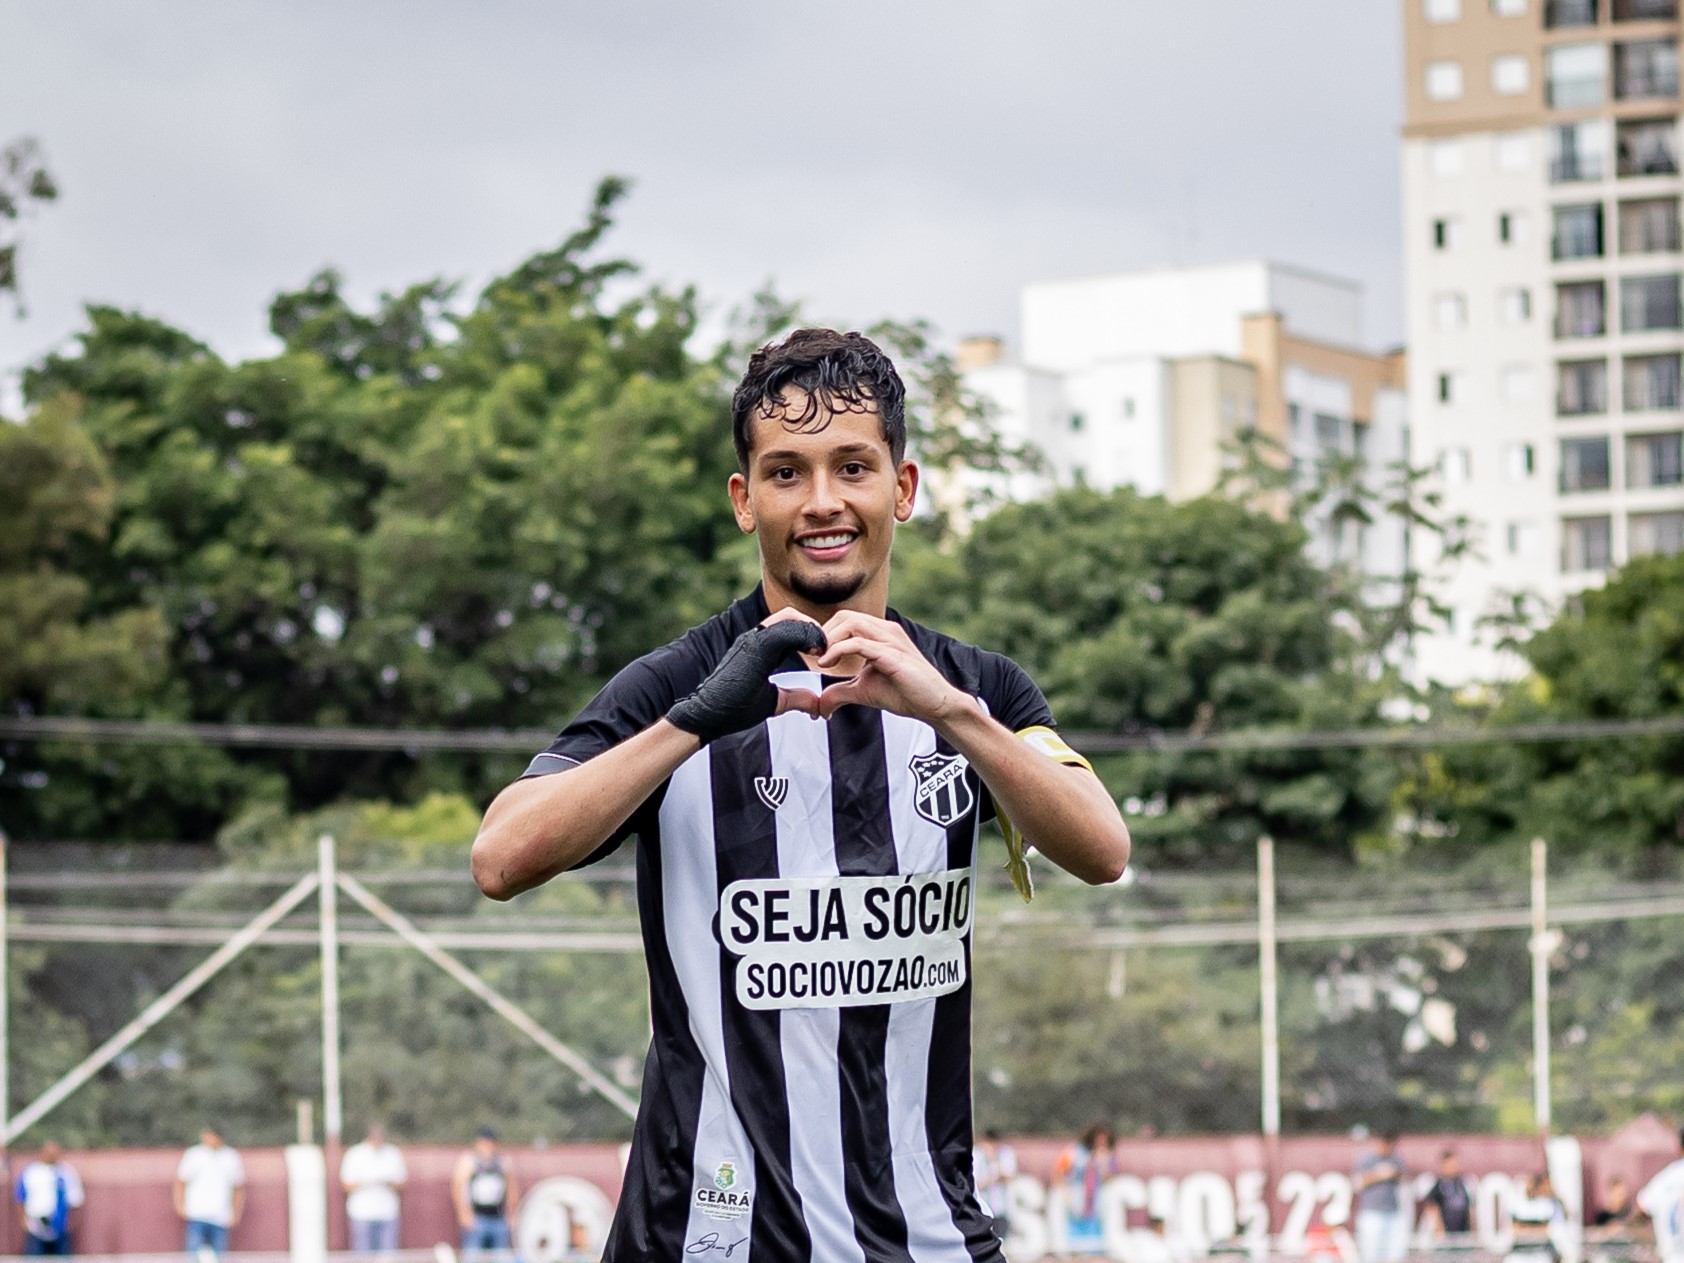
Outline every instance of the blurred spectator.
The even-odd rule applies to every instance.
[[[1470,1186],[1461,1173],[1458,1156],[1454,1150],[1447,1149],[1442,1152],[1437,1177],[1423,1199],[1424,1207],[1423,1226],[1434,1235],[1465,1235],[1472,1230],[1473,1193]]]
[[[1565,1208],[1555,1195],[1547,1172],[1537,1172],[1528,1179],[1524,1196],[1511,1206],[1513,1237],[1512,1259],[1534,1260],[1547,1259],[1552,1263],[1560,1257],[1559,1239],[1566,1220]]]
[[[1623,1230],[1631,1217],[1634,1208],[1628,1185],[1621,1177],[1614,1177],[1609,1182],[1600,1204],[1590,1221],[1593,1227],[1613,1232]]]
[[[76,1213],[83,1204],[84,1192],[78,1173],[63,1160],[60,1145],[49,1140],[43,1146],[37,1159],[22,1168],[14,1189],[14,1197],[20,1207],[24,1231],[24,1255],[72,1255]]]
[[[387,1140],[382,1124],[374,1123],[369,1128],[365,1140],[350,1147],[345,1153],[341,1164],[340,1179],[345,1192],[351,1251],[358,1254],[386,1254],[397,1250],[401,1191],[407,1179],[406,1165],[401,1151]]]
[[[245,1175],[240,1155],[225,1143],[217,1128],[207,1125],[201,1130],[200,1143],[187,1149],[179,1163],[173,1194],[175,1212],[185,1223],[185,1247],[188,1255],[197,1257],[204,1249],[219,1257],[227,1252],[232,1229],[238,1225],[243,1211],[245,1196]]]
[[[1086,1129],[1078,1143],[1065,1150],[1055,1162],[1053,1177],[1064,1184],[1068,1225],[1068,1251],[1073,1254],[1105,1254],[1099,1202],[1099,1194],[1104,1181],[1115,1173],[1112,1134],[1107,1126],[1096,1124]]]
[[[1353,1175],[1356,1212],[1356,1247],[1362,1263],[1399,1263],[1407,1250],[1408,1224],[1404,1216],[1403,1199],[1404,1168],[1396,1153],[1396,1137],[1388,1134],[1379,1137],[1375,1151],[1358,1160]]]
[[[1649,1218],[1653,1226],[1657,1254],[1663,1263],[1684,1263],[1684,1157],[1679,1157],[1655,1175],[1635,1197],[1636,1206]],[[1684,1130],[1680,1130],[1680,1147],[1684,1150]]]
[[[459,1158],[452,1180],[453,1203],[462,1232],[461,1247],[464,1255],[478,1259],[491,1251],[504,1252],[511,1250],[512,1240],[508,1216],[510,1210],[519,1200],[518,1186],[498,1147],[496,1132],[489,1128],[482,1128],[476,1134],[472,1147]]]
[[[1003,1242],[1010,1236],[1010,1181],[1018,1175],[1017,1159],[1012,1147],[1001,1140],[997,1129],[990,1128],[985,1131],[982,1140],[974,1147],[974,1177],[979,1201],[983,1209],[993,1217],[995,1235]]]

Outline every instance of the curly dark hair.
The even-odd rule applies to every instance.
[[[763,346],[753,354],[732,399],[733,438],[741,472],[748,472],[753,419],[782,415],[782,425],[793,433],[812,433],[826,428],[832,415],[843,412],[878,412],[883,435],[898,466],[906,448],[905,387],[891,359],[864,334],[819,328],[802,328],[790,333],[783,341]],[[807,392],[806,404],[799,412],[784,411],[783,391],[790,385]]]

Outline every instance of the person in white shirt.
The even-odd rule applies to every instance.
[[[185,1249],[195,1259],[206,1249],[218,1257],[227,1252],[230,1234],[241,1218],[245,1199],[245,1175],[242,1161],[237,1151],[227,1145],[215,1127],[207,1126],[201,1130],[200,1143],[187,1149],[180,1162],[173,1190],[174,1209],[185,1224]]]
[[[341,1163],[340,1179],[346,1194],[346,1208],[350,1231],[350,1249],[356,1254],[387,1254],[398,1249],[398,1229],[401,1191],[407,1179],[407,1170],[401,1151],[386,1139],[383,1125],[376,1123],[370,1126],[365,1140],[348,1148]]]
[[[84,1191],[77,1172],[63,1160],[59,1144],[50,1141],[43,1145],[38,1159],[22,1168],[14,1189],[14,1197],[20,1207],[25,1232],[24,1253],[29,1256],[66,1255],[73,1253],[73,1231],[75,1212],[83,1205]]]
[[[1648,1182],[1635,1198],[1636,1205],[1652,1222],[1655,1237],[1656,1252],[1662,1263],[1684,1263],[1684,1156],[1665,1167]],[[1684,1129],[1679,1138],[1681,1150],[1684,1150]]]

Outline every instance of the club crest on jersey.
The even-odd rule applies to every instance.
[[[730,1189],[735,1183],[736,1179],[735,1168],[733,1162],[723,1162],[717,1167],[714,1177],[714,1183],[719,1189],[724,1190]]]
[[[762,802],[772,811],[777,811],[786,800],[789,788],[789,779],[784,777],[755,776],[754,781],[755,790]]]
[[[931,753],[912,757],[908,766],[915,776],[914,805],[919,815],[939,826],[947,827],[965,816],[975,804],[975,796],[966,778],[969,763],[959,754]]]

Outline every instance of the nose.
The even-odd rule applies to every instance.
[[[826,519],[838,516],[843,510],[844,505],[838,481],[829,472],[819,471],[811,481],[811,493],[804,510],[808,517]]]

